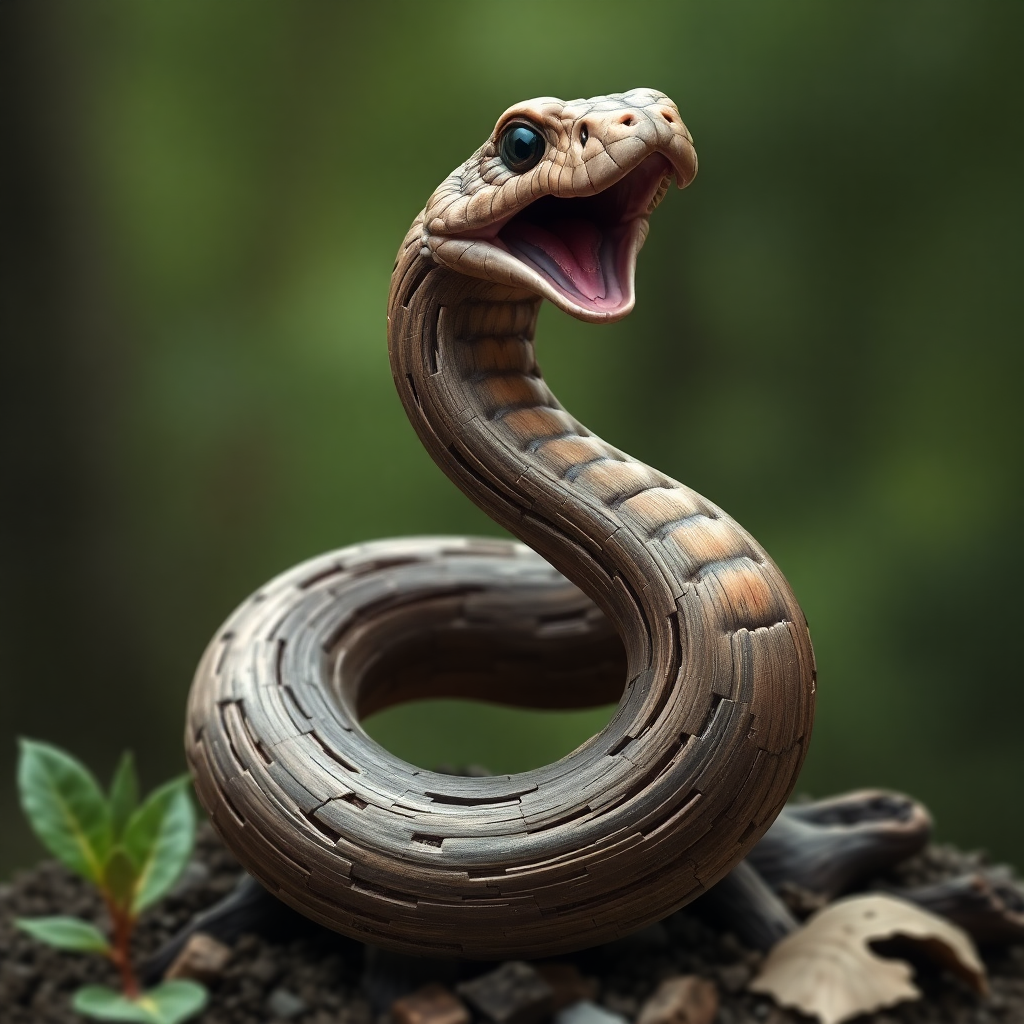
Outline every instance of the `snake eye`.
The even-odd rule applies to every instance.
[[[500,139],[499,150],[502,161],[512,172],[521,173],[535,166],[539,161],[545,150],[545,140],[539,131],[529,125],[520,123],[512,125],[504,131]]]

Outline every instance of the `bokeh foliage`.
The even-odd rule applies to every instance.
[[[906,789],[934,809],[941,836],[1024,863],[1021,805],[1020,551],[1021,5],[1009,2],[786,2],[332,3],[327,0],[181,0],[169,5],[100,0],[89,5],[8,3],[3,11],[4,199],[5,388],[0,616],[2,738],[13,764],[15,732],[73,747],[105,773],[128,744],[150,781],[179,770],[183,699],[202,648],[235,603],[281,569],[315,553],[362,539],[400,534],[498,532],[441,476],[418,446],[392,390],[383,335],[389,271],[404,230],[437,182],[482,141],[505,106],[529,95],[579,96],[651,84],[674,97],[695,137],[702,168],[693,187],[666,199],[639,264],[637,312],[621,324],[596,328],[544,310],[538,344],[546,374],[567,406],[600,435],[705,493],[755,533],[788,575],[811,621],[820,671],[817,729],[801,789],[817,794],[874,784]],[[552,719],[442,707],[394,717],[378,734],[407,756],[519,769],[564,754],[601,723],[601,712]],[[2,780],[0,873],[37,855],[16,813],[12,771]]]

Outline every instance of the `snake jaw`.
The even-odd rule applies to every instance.
[[[646,237],[649,213],[656,196],[665,192],[673,174],[670,163],[660,154],[653,154],[616,184],[594,196],[569,199],[546,197],[536,201],[502,225],[492,241],[540,277],[540,284],[556,294],[555,303],[588,318],[598,314],[617,319],[630,311],[634,302],[634,277],[637,255]]]
[[[575,317],[592,322],[610,322],[628,315],[634,304],[634,275],[637,256],[648,232],[648,218],[675,179],[680,188],[690,183],[697,170],[692,141],[671,100],[653,90],[634,90],[630,93],[566,103],[547,97],[518,105],[503,114],[490,140],[437,190],[424,211],[424,243],[436,262],[466,275],[539,295]],[[548,139],[548,153],[535,167],[517,176],[501,163],[498,142],[507,123],[526,120]]]

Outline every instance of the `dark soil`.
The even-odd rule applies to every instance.
[[[286,1019],[296,1024],[390,1024],[389,1000],[425,982],[422,964],[386,955],[302,922],[297,915],[292,928],[275,928],[273,938],[244,934],[234,945],[232,958],[219,982],[212,986],[209,1006],[198,1019],[203,1024],[275,1024]],[[631,938],[563,958],[597,980],[600,1004],[631,1020],[663,977],[693,973],[716,981],[721,999],[718,1024],[787,1024],[809,1020],[742,990],[763,957],[742,947],[732,935],[717,933],[684,911]],[[12,918],[68,913],[105,925],[102,907],[86,883],[49,861],[0,887],[0,1023],[5,1024],[72,1024],[83,1020],[69,1008],[71,996],[84,983],[116,984],[115,973],[102,958],[54,951],[15,929]],[[991,996],[981,1001],[952,976],[922,967],[916,980],[927,998],[858,1020],[858,1024],[1024,1024],[1024,945],[982,951],[990,972]],[[142,918],[136,946],[140,964],[194,916],[230,891],[240,875],[238,866],[208,828],[201,831],[196,857],[173,894]],[[946,847],[933,847],[904,864],[888,882],[909,885],[951,877],[976,868],[981,858]],[[446,984],[494,969],[493,964],[470,963],[437,968]],[[797,908],[802,894],[794,892],[791,902]]]

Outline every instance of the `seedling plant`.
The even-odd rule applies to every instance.
[[[89,922],[68,915],[17,920],[16,925],[34,937],[59,949],[104,955],[117,967],[122,991],[99,985],[84,986],[73,996],[74,1009],[93,1019],[151,1024],[179,1024],[201,1011],[208,995],[202,985],[186,980],[169,980],[145,991],[140,985],[129,950],[138,915],[168,892],[189,860],[195,838],[195,818],[185,775],[160,786],[140,803],[137,778],[130,752],[123,755],[106,795],[92,774],[76,759],[53,745],[24,739],[19,743],[18,784],[22,807],[37,837],[57,859],[97,887],[111,923],[109,936]]]

